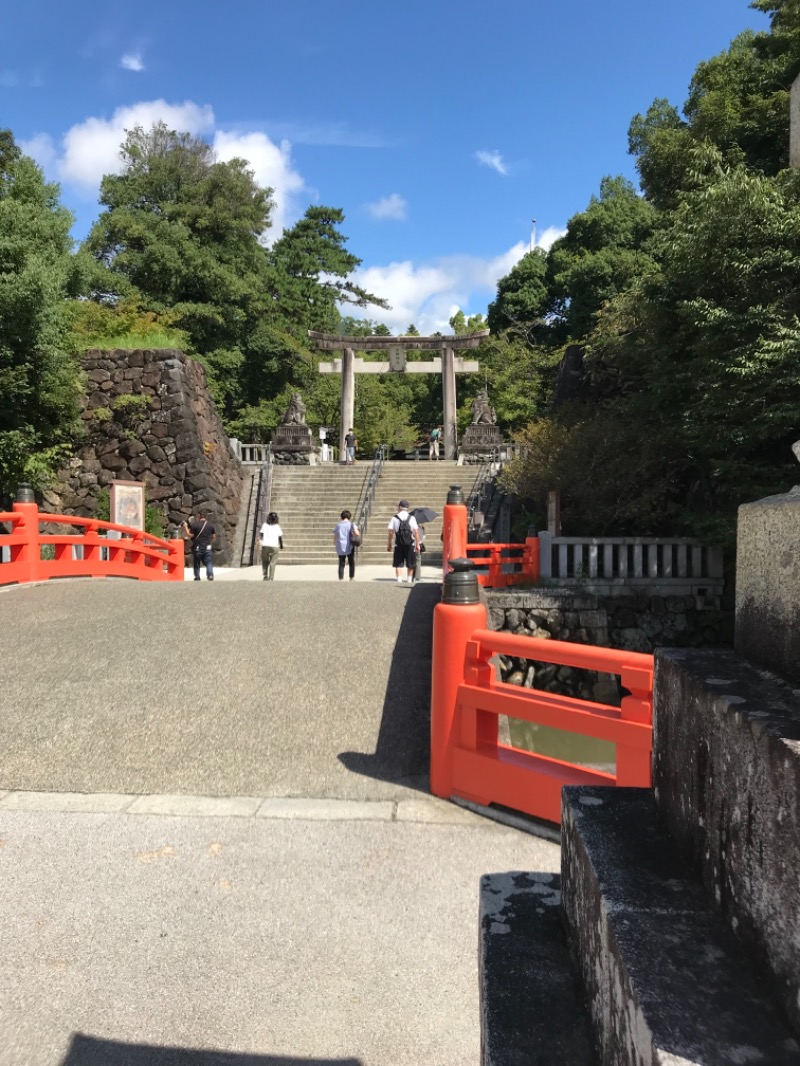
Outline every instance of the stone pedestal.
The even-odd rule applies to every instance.
[[[797,613],[800,600],[800,491],[795,489],[788,493],[766,498],[740,507],[738,518],[735,646],[737,653],[753,663],[773,671],[781,677],[796,683],[800,682],[800,629],[797,624]]]
[[[313,438],[310,428],[306,425],[292,425],[279,425],[272,439],[272,450],[274,463],[279,464],[312,465],[315,452]]]
[[[465,462],[477,462],[497,457],[498,450],[504,447],[503,433],[496,425],[486,424],[473,424],[468,426],[462,438],[459,450],[459,454],[464,457]]]

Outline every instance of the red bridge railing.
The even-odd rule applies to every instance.
[[[181,539],[165,540],[131,528],[100,520],[41,512],[35,503],[15,502],[11,512],[0,512],[0,523],[11,528],[10,532],[0,533],[0,548],[7,549],[8,561],[0,562],[0,586],[44,581],[55,578],[80,577],[120,577],[151,581],[182,581],[184,576],[184,543]],[[41,525],[66,527],[64,532],[41,532]],[[110,531],[118,533],[120,539],[110,539],[99,534]],[[80,528],[80,533],[65,531]]]
[[[445,577],[443,602],[434,609],[431,717],[430,791],[443,798],[459,798],[484,806],[496,804],[553,822],[560,822],[560,788],[569,784],[651,787],[653,655],[490,631],[477,585],[504,587],[512,583],[501,569],[505,545],[472,547],[496,547],[485,572],[476,574],[473,559],[453,554],[459,547],[466,548],[466,510],[452,490],[444,517]],[[624,693],[619,707],[501,682],[492,660],[496,654],[617,675]],[[500,715],[614,744],[616,748],[615,770],[609,773],[499,742]],[[522,547],[531,573],[539,559],[527,544]]]
[[[474,562],[478,583],[485,587],[498,588],[509,587],[520,584],[534,584],[540,580],[540,542],[538,537],[528,537],[524,543],[467,543],[467,511],[463,503],[447,503],[444,508],[443,521],[443,572],[445,577],[449,569],[449,559],[469,558]]]

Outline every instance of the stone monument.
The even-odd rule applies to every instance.
[[[306,407],[299,392],[293,392],[288,406],[272,439],[273,461],[277,464],[312,464],[315,452],[311,430],[305,423]]]
[[[488,390],[484,388],[477,395],[471,405],[471,423],[467,428],[463,436],[459,451],[464,457],[466,463],[481,461],[485,458],[496,458],[498,452],[504,444],[502,432],[496,424],[496,413],[489,403]]]

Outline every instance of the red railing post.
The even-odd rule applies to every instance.
[[[442,549],[443,581],[449,572],[449,560],[457,558],[466,558],[467,552],[467,512],[460,486],[452,485],[449,490],[443,514],[443,534]]]
[[[184,577],[185,541],[181,537],[171,539],[168,543],[169,547],[168,560],[166,567],[170,580],[183,581]]]
[[[40,580],[41,566],[39,535],[38,507],[31,487],[25,483],[18,487],[17,497],[12,506],[12,511],[20,516],[14,533],[25,538],[25,542],[17,546],[16,551],[12,551],[12,560],[17,564],[15,570],[17,580],[21,583],[34,582]]]
[[[452,795],[453,777],[453,751],[455,739],[457,692],[464,679],[467,646],[473,632],[486,627],[487,617],[485,606],[480,602],[478,584],[472,563],[465,558],[452,558],[453,571],[445,575],[443,599],[434,609],[432,659],[430,788],[433,794],[446,799]]]
[[[538,536],[534,537],[528,536],[525,542],[525,559],[522,570],[530,580],[538,583],[540,579],[540,542]]]
[[[639,665],[640,655],[632,662],[626,660],[627,654],[623,652],[620,679],[621,685],[629,690],[630,695],[623,697],[620,704],[620,710],[622,719],[652,726],[653,712],[653,672],[652,663],[648,668]],[[617,786],[652,788],[652,750],[633,749],[618,744],[616,778]]]

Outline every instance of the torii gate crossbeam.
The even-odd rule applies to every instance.
[[[354,422],[355,373],[442,373],[444,449],[444,459],[456,459],[456,400],[455,373],[476,373],[480,368],[478,361],[468,361],[455,355],[456,350],[475,348],[489,335],[489,329],[475,332],[445,337],[395,336],[354,337],[308,331],[308,335],[318,349],[324,351],[341,351],[341,357],[328,363],[320,363],[320,373],[342,373],[342,390],[340,424],[340,457],[345,454],[344,436]],[[371,361],[355,358],[355,350],[386,351],[389,359],[385,362]],[[441,356],[429,361],[408,362],[405,355],[410,351],[441,351]]]

